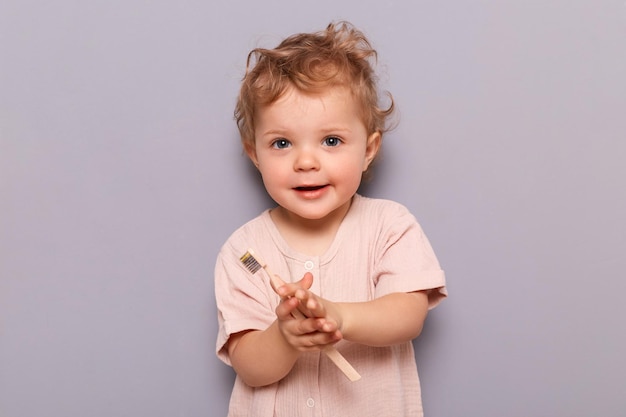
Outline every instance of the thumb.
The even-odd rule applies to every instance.
[[[299,282],[298,284],[303,288],[307,290],[311,288],[313,281],[313,277],[312,273],[308,272],[307,272]]]

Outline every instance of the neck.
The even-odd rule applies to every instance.
[[[323,254],[330,247],[341,224],[351,205],[351,201],[321,219],[307,219],[290,212],[279,206],[270,212],[271,217],[282,236],[291,247],[299,252],[309,255],[316,256]]]

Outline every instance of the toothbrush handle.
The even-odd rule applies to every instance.
[[[344,374],[350,381],[354,382],[360,379],[361,377],[360,375],[341,353],[333,346],[329,345],[322,350],[326,355]]]

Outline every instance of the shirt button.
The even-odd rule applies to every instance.
[[[312,398],[308,398],[306,402],[306,404],[309,408],[313,408],[315,404],[315,402]]]
[[[307,271],[311,271],[314,267],[315,266],[313,261],[312,261],[309,260],[304,263],[304,267]]]

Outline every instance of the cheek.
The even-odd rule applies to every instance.
[[[263,179],[264,183],[269,186],[273,184],[280,184],[286,182],[286,176],[284,170],[280,169],[278,165],[274,163],[264,163],[262,162],[259,166],[259,170]]]
[[[350,159],[345,159],[336,163],[333,171],[336,178],[341,178],[345,180],[356,181],[360,181],[361,176],[363,172],[364,164],[363,158],[348,158]]]

